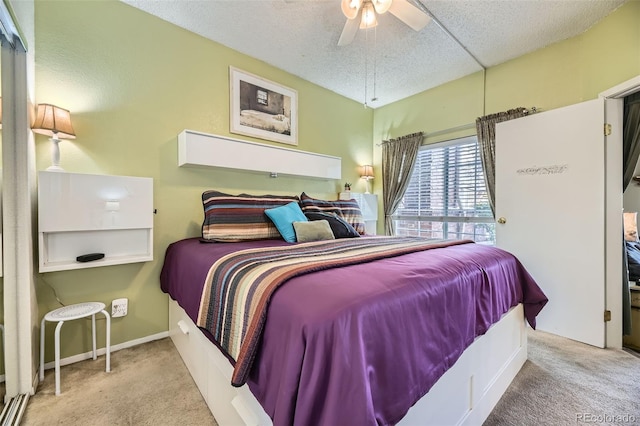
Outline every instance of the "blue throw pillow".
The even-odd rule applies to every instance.
[[[265,214],[269,217],[274,224],[285,241],[290,242],[296,242],[296,234],[293,226],[293,222],[304,222],[308,221],[307,217],[303,213],[297,202],[292,202],[283,206],[265,210]]]

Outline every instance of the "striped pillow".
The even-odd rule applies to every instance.
[[[302,192],[300,199],[300,204],[301,208],[304,213],[333,213],[342,218],[348,223],[361,235],[365,235],[365,223],[359,205],[355,199],[330,201],[315,199]]]
[[[285,205],[293,201],[298,202],[299,198],[295,196],[284,196],[268,195],[258,196],[246,194],[231,195],[210,189],[202,194],[202,199],[204,210],[204,219],[202,227],[202,239],[207,241],[230,242],[267,239],[283,239],[273,223],[265,214],[265,210]]]

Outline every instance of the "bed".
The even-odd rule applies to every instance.
[[[283,134],[290,134],[291,130],[291,123],[289,118],[283,114],[271,114],[254,110],[242,110],[240,113],[240,124],[246,126]]]
[[[535,318],[548,300],[515,256],[494,247],[466,242],[435,242],[418,250],[396,251],[394,255],[362,258],[336,266],[318,267],[288,277],[269,295],[262,330],[256,342],[253,357],[246,366],[244,376],[238,373],[238,362],[215,336],[216,330],[206,330],[202,325],[203,290],[212,278],[212,266],[235,253],[262,253],[301,248],[350,245],[383,239],[387,237],[369,237],[326,242],[288,243],[280,239],[217,243],[203,242],[201,238],[188,238],[169,245],[161,275],[161,289],[170,295],[170,336],[219,424],[330,424],[482,424],[526,359],[526,320],[535,328]]]

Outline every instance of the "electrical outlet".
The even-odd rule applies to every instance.
[[[128,307],[128,299],[126,298],[119,298],[121,299],[117,299],[113,300],[111,305],[112,307],[112,312],[111,316],[114,318],[118,317],[122,317],[127,315]]]

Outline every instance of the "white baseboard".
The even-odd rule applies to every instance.
[[[113,352],[164,338],[169,337],[169,331],[164,331],[159,333],[136,339],[111,346],[111,352]],[[60,359],[60,365],[62,366],[71,364],[93,358],[92,350],[87,352]],[[55,368],[55,362],[53,361],[45,363],[45,370],[51,369]],[[106,348],[97,348],[97,356],[106,355]]]

